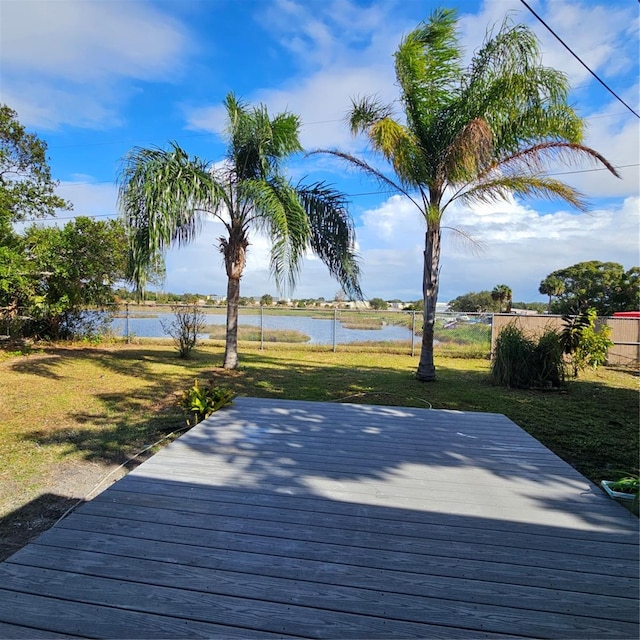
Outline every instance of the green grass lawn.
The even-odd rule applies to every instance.
[[[494,387],[489,383],[489,360],[437,357],[438,380],[434,383],[420,383],[413,376],[418,359],[404,354],[344,347],[337,353],[322,347],[274,345],[261,352],[255,344],[243,343],[240,350],[241,366],[237,371],[221,370],[222,346],[199,347],[190,360],[180,360],[170,342],[131,345],[107,344],[94,347],[44,347],[26,355],[5,355],[0,364],[0,385],[3,390],[0,417],[3,437],[0,441],[0,477],[3,489],[0,499],[0,517],[38,495],[62,465],[84,463],[104,466],[119,462],[186,423],[176,403],[180,394],[198,377],[202,383],[211,379],[241,395],[332,402],[339,401],[503,413],[593,481],[617,477],[617,472],[630,472],[638,467],[638,377],[631,371],[604,369],[586,373],[559,392],[522,391]]]

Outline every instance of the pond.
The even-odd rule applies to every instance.
[[[271,315],[265,312],[263,322],[263,330],[296,330],[310,337],[306,344],[331,345],[334,340],[334,321],[332,317],[320,318],[303,315]],[[346,344],[355,342],[406,341],[411,341],[411,331],[408,327],[386,324],[378,329],[347,329],[338,320],[335,324],[336,344]],[[162,326],[162,321],[166,326],[174,320],[174,313],[159,313],[151,317],[138,317],[131,315],[128,320],[128,335],[142,337],[168,337]],[[240,313],[239,325],[260,326],[262,318],[258,315]],[[111,326],[115,333],[125,336],[127,332],[127,319],[123,317],[113,318]],[[206,314],[205,319],[207,324],[225,324],[227,317],[223,314]],[[208,338],[208,334],[202,334],[200,338]]]

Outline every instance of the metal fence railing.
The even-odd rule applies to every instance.
[[[317,307],[306,307],[256,306],[239,308],[239,340],[259,342],[262,349],[270,343],[292,343],[318,345],[329,345],[336,351],[339,345],[378,346],[382,351],[385,346],[405,346],[413,356],[419,349],[422,332],[422,311],[356,309]],[[436,343],[444,345],[472,346],[489,351],[491,338],[491,315],[467,315],[442,313],[437,316],[435,331]],[[139,306],[127,305],[119,312],[114,327],[124,338],[139,337],[160,337],[167,334],[161,332],[162,320],[167,320],[172,314],[170,305]],[[201,337],[223,340],[226,320],[226,306],[210,307],[204,306],[200,308],[204,315],[206,325]]]
[[[405,349],[413,355],[420,351],[423,317],[421,311],[357,309],[326,307],[296,307],[275,305],[240,307],[238,320],[240,341],[259,342],[261,350],[273,343],[287,343],[331,346],[335,350],[344,345],[376,347],[382,351],[386,348]],[[118,336],[130,341],[135,338],[169,338],[167,327],[174,316],[173,306],[157,304],[123,304],[106,311],[86,310],[94,318],[102,321],[96,324],[103,335]],[[491,315],[438,313],[435,327],[435,342],[444,347],[473,347],[488,352],[491,344]],[[200,335],[201,339],[225,340],[226,305],[199,306],[205,326]],[[19,339],[29,327],[33,319],[26,315],[21,315],[19,310],[0,310],[0,335]]]

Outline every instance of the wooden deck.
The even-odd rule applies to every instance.
[[[180,438],[0,565],[0,637],[209,638],[299,637],[314,638],[638,638],[638,520],[503,415],[242,398]]]

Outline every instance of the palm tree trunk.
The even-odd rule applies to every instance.
[[[235,220],[230,231],[228,240],[221,238],[220,247],[225,259],[225,266],[228,279],[227,288],[227,319],[225,349],[223,368],[228,369],[235,369],[238,365],[238,309],[240,293],[240,281],[246,262],[246,250],[248,246],[248,241],[241,222]]]
[[[419,364],[417,372],[417,378],[422,381],[435,381],[436,373],[434,362],[434,331],[436,316],[436,306],[438,294],[441,233],[439,225],[429,225],[425,237],[424,265],[423,276],[423,288],[424,310],[422,344]]]
[[[238,333],[238,311],[240,292],[240,278],[229,277],[227,285],[227,302],[226,331],[225,350],[223,368],[228,369],[235,369],[238,365],[238,353],[237,349],[238,341],[237,337]]]

